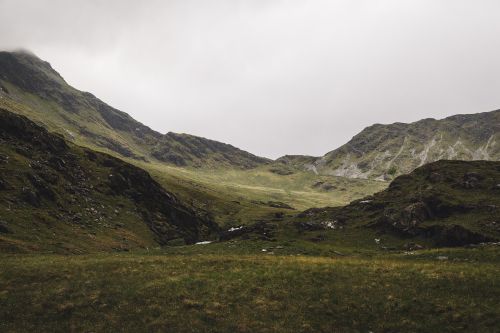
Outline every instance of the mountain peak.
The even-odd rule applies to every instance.
[[[17,86],[28,92],[36,94],[47,95],[52,90],[57,89],[67,84],[60,74],[47,62],[42,60],[30,51],[24,50],[17,50],[12,52],[0,51],[0,78]]]

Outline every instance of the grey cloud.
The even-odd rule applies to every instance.
[[[488,111],[500,107],[500,5],[499,1],[431,0],[384,0],[246,1],[240,0],[124,1],[0,0],[0,48],[28,48],[48,61],[75,87],[91,92],[157,130],[191,133],[230,143],[259,155],[275,157],[285,154],[322,154],[344,143],[364,127],[376,122],[414,121],[426,117],[442,117],[453,114]]]

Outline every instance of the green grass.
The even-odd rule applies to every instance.
[[[299,171],[291,175],[278,175],[269,171],[268,166],[264,166],[249,170],[227,169],[206,169],[178,168],[159,163],[148,163],[130,160],[128,161],[146,170],[166,188],[175,193],[187,203],[200,210],[205,210],[211,213],[215,220],[222,225],[235,225],[252,223],[256,220],[269,218],[276,212],[282,212],[293,214],[312,207],[339,206],[386,188],[387,182],[344,178],[340,177],[315,175],[311,172]],[[277,201],[285,203],[293,207],[296,211],[273,208],[259,203],[260,202]],[[321,181],[326,182],[335,186],[332,190],[327,191],[315,188],[314,184]]]
[[[107,332],[114,331],[137,332],[405,332],[493,332],[498,327],[500,315],[498,301],[500,297],[498,249],[442,250],[451,258],[446,261],[435,260],[440,252],[424,251],[418,256],[388,255],[337,257],[274,255],[262,252],[247,255],[219,254],[204,254],[207,246],[194,245],[190,254],[175,254],[163,252],[74,256],[40,255],[0,256],[0,332]],[[452,256],[467,257],[469,252],[476,258],[474,262],[454,261]]]

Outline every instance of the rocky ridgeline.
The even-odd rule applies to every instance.
[[[366,128],[344,145],[318,158],[307,156],[285,156],[277,160],[279,164],[307,170],[317,173],[354,178],[366,178],[382,180],[390,180],[399,175],[408,173],[422,165],[443,159],[448,160],[489,160],[496,161],[500,160],[500,110],[466,115],[456,115],[441,120],[425,119],[412,123],[396,123],[388,125],[375,124]]]

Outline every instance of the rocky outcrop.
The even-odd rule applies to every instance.
[[[500,177],[500,162],[484,161],[439,161],[419,167],[411,173],[397,177],[387,189],[372,196],[357,200],[344,207],[310,209],[297,215],[296,227],[300,230],[318,230],[325,229],[325,221],[330,221],[347,228],[368,228],[380,234],[389,233],[397,237],[423,239],[438,246],[459,246],[484,242],[493,242],[500,239],[500,229],[497,225],[500,214],[500,196],[497,187]]]

